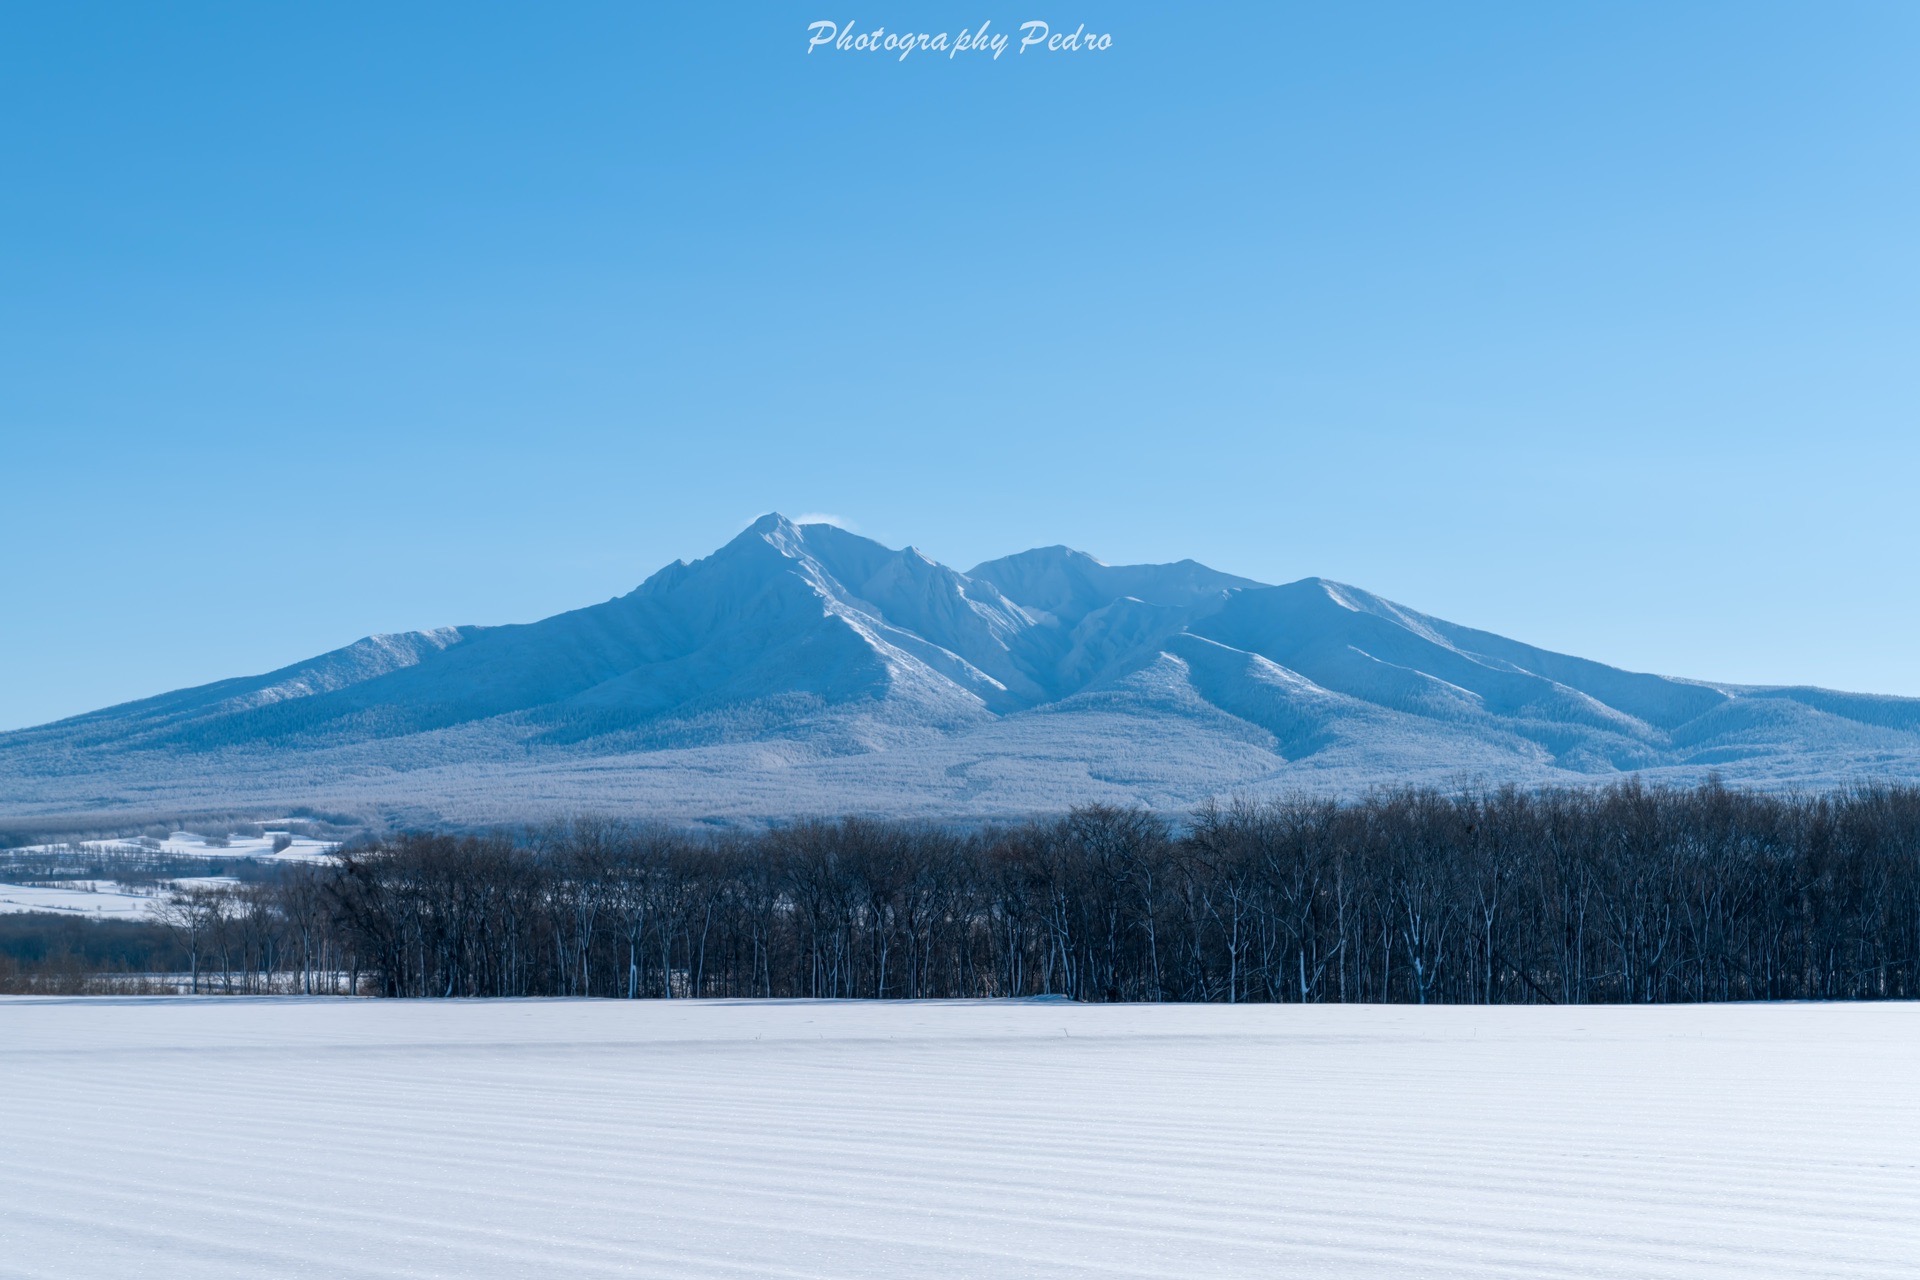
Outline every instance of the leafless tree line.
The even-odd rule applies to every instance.
[[[292,864],[271,880],[231,885],[198,885],[173,891],[155,914],[173,932],[187,966],[187,992],[219,993],[353,994],[362,988],[351,945],[343,937],[337,910],[337,868]]]
[[[223,924],[204,916],[196,952],[230,985],[230,951],[258,969],[336,970],[394,996],[831,997],[892,998],[1057,995],[1091,1001],[1641,1002],[1912,997],[1920,946],[1920,789],[1875,787],[1809,798],[1628,784],[1601,790],[1453,795],[1403,790],[1345,804],[1317,799],[1207,806],[1178,827],[1149,811],[1087,806],[1058,819],[972,832],[875,820],[803,821],[752,836],[699,836],[665,827],[587,818],[516,836],[406,835],[229,898]]]

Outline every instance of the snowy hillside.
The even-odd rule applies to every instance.
[[[667,815],[741,818],[849,810],[940,815],[1015,815],[1091,799],[1185,808],[1209,795],[1306,789],[1348,792],[1383,783],[1576,782],[1635,772],[1683,781],[1712,771],[1761,786],[1920,776],[1920,701],[1799,688],[1746,688],[1630,673],[1431,618],[1352,587],[1314,578],[1272,587],[1195,564],[1111,566],[1065,547],[1038,549],[959,571],[836,528],[766,516],[708,558],[665,567],[626,596],[534,623],[378,636],[264,676],[218,682],[0,736],[0,812],[16,814],[316,805],[402,820],[519,818],[572,809],[646,807]]]

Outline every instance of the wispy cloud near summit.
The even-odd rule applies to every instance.
[[[797,525],[825,524],[851,532],[858,532],[858,526],[850,519],[833,513],[815,512],[805,512],[793,517],[793,522]]]

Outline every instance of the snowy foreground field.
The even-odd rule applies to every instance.
[[[919,1004],[0,999],[0,1275],[241,1277],[1550,1276],[1912,1277],[1920,1263],[1920,1007],[1899,1005],[1606,1008],[1094,1007],[1042,1002]]]

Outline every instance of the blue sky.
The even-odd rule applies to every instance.
[[[1811,683],[1919,695],[1920,405],[1920,7],[1909,5],[1016,5],[923,1],[848,5],[9,5],[0,16],[0,603],[0,728],[289,662],[381,630],[527,620],[624,592],[667,560],[705,554],[762,511],[822,512],[960,567],[1033,545],[1067,542],[1114,562],[1191,557],[1266,581],[1324,574],[1461,622],[1629,667],[1728,680]],[[1112,33],[1107,52],[946,59],[804,52],[813,19],[928,32],[1037,19]]]

